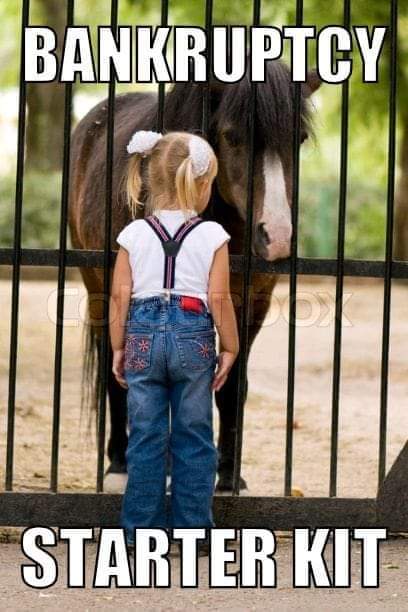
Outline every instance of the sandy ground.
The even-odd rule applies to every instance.
[[[91,588],[96,552],[96,544],[87,544],[85,553],[87,561],[86,589],[66,589],[66,548],[62,544],[52,551],[58,563],[59,573],[57,583],[48,589],[36,590],[26,586],[22,581],[20,571],[21,563],[29,563],[20,551],[19,543],[0,544],[0,609],[13,611],[22,610],[106,610],[117,609],[128,610],[141,609],[151,611],[196,609],[241,611],[275,609],[286,611],[297,609],[302,610],[408,610],[408,552],[406,540],[393,540],[382,543],[380,549],[380,588],[361,589],[361,550],[359,545],[353,544],[351,557],[352,577],[350,589],[293,589],[292,584],[292,541],[286,538],[279,538],[275,555],[277,567],[277,588],[239,589],[208,588],[208,558],[199,558],[199,589],[180,588],[180,565],[178,556],[170,556],[172,572],[172,589],[156,589],[134,588],[119,589]],[[330,573],[332,568],[331,547],[328,543],[327,563]],[[237,564],[228,564],[227,572],[232,573],[240,568]]]
[[[338,494],[342,496],[372,496],[376,495],[379,427],[380,366],[383,286],[381,281],[346,281],[343,338],[338,472],[339,478]],[[327,495],[328,490],[333,346],[334,280],[299,279],[299,294],[297,340],[293,484],[309,496]],[[56,282],[22,281],[19,323],[17,399],[14,482],[16,489],[45,489],[49,486],[55,322]],[[250,392],[246,410],[243,457],[243,471],[252,495],[281,495],[283,490],[287,379],[288,287],[285,279],[278,284],[270,314],[252,350],[249,370]],[[59,481],[60,490],[92,489],[95,485],[96,457],[94,436],[87,436],[79,411],[81,385],[82,323],[86,300],[82,283],[68,281],[65,315]],[[395,284],[393,288],[390,360],[388,434],[387,458],[389,467],[407,439],[408,425],[407,395],[408,385],[406,354],[408,346],[407,286]],[[0,487],[4,481],[11,283],[2,279],[0,286]]]

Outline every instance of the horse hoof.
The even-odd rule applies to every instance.
[[[215,489],[215,495],[222,496],[231,496],[233,492],[233,483],[231,475],[219,475],[219,477]],[[249,492],[246,481],[240,476],[239,486],[240,492],[240,496],[249,496]]]
[[[128,477],[127,473],[123,473],[107,472],[104,478],[104,493],[111,493],[120,494],[124,493],[126,486]]]

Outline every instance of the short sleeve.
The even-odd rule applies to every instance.
[[[130,223],[130,224],[126,226],[122,230],[118,235],[116,240],[119,245],[124,248],[129,252],[131,251],[133,246],[135,242],[135,228],[134,223]]]
[[[214,222],[213,239],[213,246],[214,252],[220,248],[225,242],[229,242],[231,238],[230,234],[226,232],[224,228],[218,223]]]

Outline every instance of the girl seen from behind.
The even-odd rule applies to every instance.
[[[132,221],[116,238],[120,247],[115,265],[111,295],[110,333],[113,352],[113,372],[119,383],[128,388],[128,413],[129,441],[126,455],[127,461],[128,481],[122,504],[121,520],[128,542],[132,546],[135,528],[150,527],[169,529],[179,527],[213,527],[212,505],[217,463],[217,453],[213,439],[212,412],[212,392],[222,387],[238,354],[238,337],[236,319],[230,294],[228,241],[230,237],[218,223],[200,218],[208,203],[213,180],[217,172],[217,161],[211,146],[201,137],[176,131],[165,135],[141,131],[134,134],[128,146],[130,157],[127,184],[128,202],[134,214],[139,201],[141,186],[141,158],[147,156],[146,217]],[[168,511],[166,504],[166,476],[168,454],[171,467],[171,493]],[[214,325],[220,337],[220,352],[217,358]]]

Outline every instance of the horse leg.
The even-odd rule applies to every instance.
[[[108,383],[108,393],[110,409],[110,421],[111,425],[110,434],[107,451],[111,464],[108,469],[108,472],[117,472],[121,473],[126,472],[126,461],[125,454],[128,441],[127,430],[127,390],[120,386],[113,375],[111,366],[112,362],[112,351],[110,351],[109,362],[110,360],[110,369]]]
[[[224,385],[215,395],[216,402],[219,412],[219,426],[218,449],[219,456],[218,465],[218,481],[216,487],[216,492],[221,493],[233,491],[233,475],[236,423],[236,408],[238,405],[238,374],[239,368],[237,360],[232,368]],[[243,478],[240,476],[240,489],[246,489],[247,485]],[[247,382],[245,379],[245,399],[247,390]]]
[[[107,452],[110,463],[106,471],[104,483],[104,490],[111,492],[123,492],[126,483],[127,477],[126,459],[125,454],[128,442],[127,429],[127,391],[118,384],[112,372],[112,361],[113,355],[112,350],[109,350],[109,376],[107,382],[107,388],[109,400],[110,424],[110,436],[107,448]]]
[[[237,409],[239,399],[238,395],[239,377],[239,359],[233,365],[226,382],[220,391],[215,394],[216,403],[219,411],[220,418],[219,427],[218,450],[219,454],[217,492],[230,492],[233,487],[233,476]],[[248,334],[248,355],[252,344],[261,327],[269,309],[272,292],[277,279],[276,277],[253,274],[253,280]],[[241,476],[240,481],[240,489],[247,489],[247,484]],[[248,384],[247,376],[245,377],[244,400],[246,400]],[[237,320],[241,320],[239,303],[236,308]],[[237,284],[232,274],[231,283],[232,287]]]

